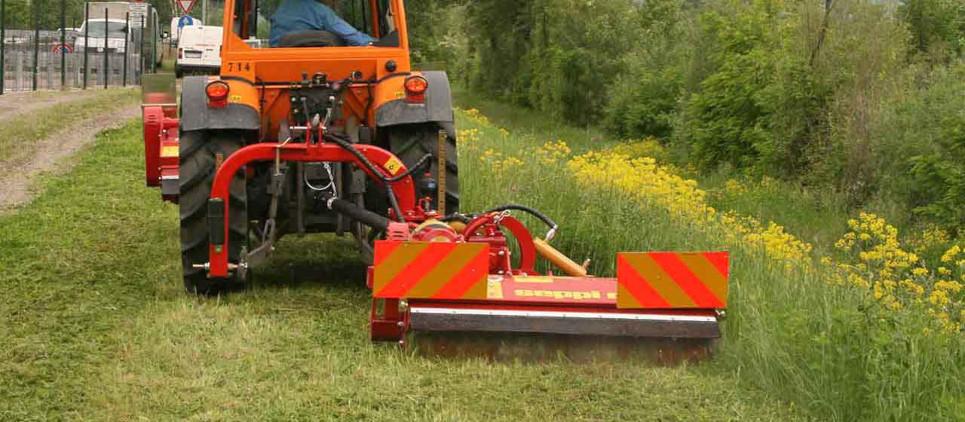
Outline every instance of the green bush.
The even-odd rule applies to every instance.
[[[537,0],[526,2],[507,0],[431,0],[419,5],[412,16],[426,36],[415,35],[419,61],[445,61],[451,76],[476,94],[533,108],[552,120],[603,127],[615,136],[634,139],[657,137],[665,144],[678,167],[696,164],[704,174],[725,171],[771,177],[844,196],[852,210],[870,207],[892,209],[896,214],[949,227],[962,227],[962,214],[954,204],[962,191],[959,152],[960,115],[956,111],[954,76],[937,77],[960,65],[965,41],[965,6],[959,0],[907,0],[898,5],[872,0],[835,0],[816,2],[713,0],[698,2],[683,0]],[[913,127],[927,123],[929,136],[935,146],[915,139]]]
[[[965,62],[960,61],[949,69],[940,68],[932,75],[927,87],[919,94],[897,104],[892,115],[892,123],[881,128],[881,165],[884,173],[882,185],[886,192],[909,206],[918,215],[943,222],[962,233],[965,228],[965,209],[962,205],[965,196],[965,117]]]

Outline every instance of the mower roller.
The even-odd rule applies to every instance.
[[[728,256],[726,252],[628,252],[616,254],[616,277],[595,277],[551,245],[561,226],[538,210],[512,203],[476,213],[459,212],[459,175],[449,83],[445,73],[411,70],[403,0],[357,0],[357,25],[379,40],[370,46],[350,47],[330,45],[331,33],[312,43],[301,37],[298,45],[267,48],[256,38],[259,9],[253,0],[226,0],[222,61],[220,75],[184,78],[178,102],[172,77],[145,77],[143,114],[147,186],[161,188],[162,199],[179,204],[184,287],[191,293],[215,296],[244,286],[259,263],[268,258],[282,235],[326,232],[353,236],[368,267],[366,285],[372,290],[371,339],[409,345],[415,340],[420,349],[441,354],[485,354],[499,358],[507,350],[484,345],[514,340],[544,340],[563,352],[588,343],[603,345],[606,353],[623,355],[645,350],[668,362],[705,357],[720,334],[719,320],[727,303]],[[547,227],[543,236],[535,236],[518,217],[526,214]]]

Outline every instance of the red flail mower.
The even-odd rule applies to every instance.
[[[600,344],[607,357],[645,352],[666,363],[705,357],[720,334],[719,320],[727,303],[728,254],[724,252],[627,252],[616,255],[616,278],[588,276],[585,264],[576,263],[549,244],[561,228],[543,212],[521,205],[504,205],[477,214],[453,211],[455,146],[452,126],[435,126],[430,135],[415,137],[427,153],[414,158],[397,152],[396,144],[369,133],[359,139],[334,126],[332,100],[324,118],[316,117],[288,125],[274,141],[236,131],[207,129],[205,138],[184,131],[172,93],[147,92],[143,108],[147,185],[160,187],[163,199],[180,204],[185,285],[191,293],[219,294],[246,283],[250,269],[268,257],[282,233],[341,232],[353,234],[368,265],[366,284],[372,292],[370,328],[373,341],[393,342],[437,354],[480,354],[515,358],[532,353],[532,347],[515,351],[505,341],[542,342],[566,353],[578,347]],[[523,214],[546,226],[543,236],[536,237],[518,217]],[[292,87],[290,103],[298,105],[305,85]],[[339,93],[338,85],[318,85],[333,97]]]

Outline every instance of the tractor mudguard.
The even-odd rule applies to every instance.
[[[205,88],[209,80],[208,76],[191,76],[183,78],[182,84],[181,119],[181,130],[186,131],[209,129],[227,129],[260,130],[260,120],[258,111],[248,105],[229,102],[227,106],[222,108],[208,108]]]
[[[421,71],[421,76],[425,77],[428,82],[428,89],[426,93],[426,100],[424,104],[411,104],[402,99],[393,100],[383,104],[376,111],[376,120],[377,126],[382,127],[406,124],[414,124],[430,122],[438,122],[444,126],[450,126],[454,119],[452,105],[450,84],[446,73],[442,71]]]

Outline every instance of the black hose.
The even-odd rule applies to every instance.
[[[464,214],[458,213],[453,213],[442,217],[442,218],[438,219],[442,222],[447,222],[457,220],[463,223],[468,224],[472,219],[471,217]]]
[[[404,217],[393,190],[390,184],[389,178],[385,177],[371,161],[350,143],[332,134],[325,134],[323,138],[337,145],[354,156],[374,175],[381,179],[385,184],[386,189],[389,201],[399,221],[404,222]]]
[[[400,222],[405,222],[398,200],[390,183],[386,183],[385,187],[389,202],[397,217]]]
[[[326,199],[326,204],[329,209],[338,212],[377,230],[386,231],[389,224],[389,220],[381,215],[375,213],[364,209],[349,201],[344,200],[334,197]]]
[[[528,213],[534,216],[546,224],[553,230],[558,228],[556,222],[538,210],[526,206],[515,204],[508,204],[496,207],[485,212],[485,214],[510,210],[516,210]]]
[[[393,183],[401,180],[408,176],[412,175],[415,171],[425,166],[433,156],[431,153],[428,153],[425,155],[410,168],[409,168],[403,173],[399,175],[389,178],[382,178],[387,182]]]

